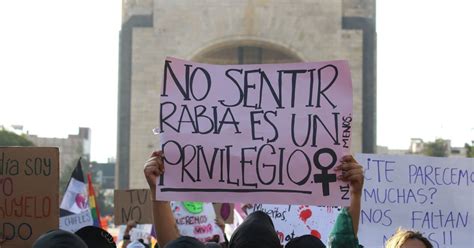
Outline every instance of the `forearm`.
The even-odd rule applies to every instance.
[[[156,232],[158,237],[157,237],[160,247],[164,247],[167,243],[178,238],[179,237],[179,233],[177,228],[175,219],[172,212],[170,205],[168,201],[160,201],[155,199],[156,194],[154,190],[151,190],[152,197],[153,201],[153,215]]]
[[[352,221],[353,229],[355,237],[357,237],[359,223],[361,208],[361,193],[351,193],[351,199],[350,206],[348,209],[348,211],[351,217]]]
[[[125,248],[127,247],[130,242],[130,240],[123,240],[122,247]]]
[[[127,224],[127,226],[125,230],[122,238],[123,238],[122,248],[123,247],[127,247],[130,242],[131,242],[130,239],[130,232],[132,228]]]

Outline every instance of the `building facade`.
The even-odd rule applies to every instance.
[[[58,147],[60,154],[60,175],[68,180],[71,174],[63,175],[63,171],[64,172],[72,173],[72,169],[77,163],[78,159],[82,157],[83,161],[90,161],[90,152],[91,138],[90,136],[91,132],[90,128],[80,127],[78,134],[69,134],[67,138],[54,138],[38,137],[37,135],[27,134],[26,137],[36,145],[34,146],[45,147]],[[83,164],[83,167],[88,165],[87,164]]]
[[[120,35],[118,128],[118,142],[116,172],[116,187],[121,189],[130,188],[141,188],[146,186],[142,170],[144,162],[155,148],[158,143],[151,130],[158,125],[159,109],[159,94],[163,73],[164,59],[169,56],[201,62],[219,64],[274,63],[347,59],[350,64],[352,74],[354,103],[352,130],[352,152],[376,152],[376,44],[375,21],[375,0],[250,0],[230,1],[202,0],[198,1],[188,0],[167,1],[163,0],[123,0],[122,27]]]

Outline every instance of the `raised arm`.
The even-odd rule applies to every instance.
[[[360,216],[361,208],[361,199],[364,180],[363,167],[356,161],[352,155],[345,155],[341,160],[341,164],[335,169],[342,171],[342,175],[340,175],[338,179],[349,183],[350,187],[351,200],[350,205],[348,209],[349,215],[351,216],[354,235],[357,237]]]
[[[130,234],[131,230],[137,226],[137,221],[133,220],[129,220],[131,221],[128,221],[123,235],[123,240],[122,247],[127,247],[130,242]]]
[[[153,215],[155,227],[157,235],[157,239],[160,247],[164,247],[167,243],[178,238],[180,236],[177,228],[175,219],[172,212],[170,205],[168,201],[161,201],[158,199],[156,199],[156,186],[157,178],[164,173],[165,170],[163,160],[164,156],[162,151],[154,151],[144,166],[144,174],[151,191],[153,202]]]

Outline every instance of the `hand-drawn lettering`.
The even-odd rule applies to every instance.
[[[267,136],[266,142],[269,143],[273,142],[277,140],[279,136],[278,130],[274,123],[269,119],[268,115],[271,114],[274,116],[278,116],[276,111],[268,111],[264,112],[263,110],[259,111],[250,111],[250,120],[251,128],[252,140],[264,140],[264,137],[262,136],[257,137],[256,132],[262,130],[260,129],[257,130],[257,126],[262,126],[262,124],[261,120],[256,116],[257,114],[262,115],[265,122],[269,124],[272,128],[274,131],[273,137],[271,139]],[[268,126],[263,126],[263,127],[260,128],[264,129],[268,128],[266,127]]]
[[[32,175],[39,176],[37,175],[48,176],[51,174],[51,159],[49,158],[37,158],[31,159],[33,158],[28,158],[25,163],[26,167],[24,173],[24,174],[29,176]]]
[[[468,226],[469,212],[464,212],[450,211],[446,212],[442,210],[432,212],[422,211],[411,211],[411,227],[421,229],[419,228],[427,229],[450,228],[456,229]]]
[[[310,136],[312,137],[311,142],[311,147],[318,147],[318,137],[322,136],[318,131],[318,127],[322,126],[326,134],[330,137],[333,142],[333,145],[340,145],[339,140],[338,129],[339,131],[338,122],[338,117],[339,113],[332,113],[334,119],[334,123],[328,124],[335,129],[331,132],[322,119],[317,115],[313,115],[311,114],[307,115],[307,125],[306,133],[304,141],[301,143],[296,142],[297,133],[301,135],[301,125],[296,123],[297,116],[294,114],[291,115],[291,133],[293,144],[299,147],[307,146]]]
[[[393,177],[392,179],[391,174],[393,174],[394,169],[395,161],[390,161],[375,159],[369,159],[371,158],[367,159],[367,163],[365,172],[366,176],[365,175],[366,180],[372,180],[372,178],[368,176],[372,174],[371,167],[371,166],[376,167],[376,176],[377,182],[393,182]]]
[[[341,185],[340,188],[341,192],[345,193],[341,196],[341,200],[342,199],[348,200],[349,198],[349,194],[350,186],[348,185]]]
[[[4,222],[2,226],[1,230],[3,230],[3,238],[7,241],[17,239],[17,238],[21,240],[28,240],[32,236],[33,232],[31,225],[27,223],[21,223],[16,226],[12,223]]]
[[[369,208],[371,209],[362,209],[361,212],[361,222],[362,224],[367,223],[372,223],[379,224],[385,226],[390,226],[393,222],[392,218],[390,214],[391,210],[389,209],[375,209]]]
[[[170,74],[176,86],[183,97],[183,100],[187,101],[191,100],[190,93],[194,100],[199,101],[203,100],[208,94],[212,85],[211,78],[210,74],[204,68],[200,67],[196,67],[190,75],[190,70],[193,65],[185,64],[186,69],[185,76],[185,83],[184,87],[178,79],[176,75],[173,71],[171,65],[172,61],[166,60],[165,63],[164,78],[163,87],[163,91],[161,96],[167,96],[166,92],[168,81],[168,74]],[[199,98],[195,96],[194,89],[197,88],[202,88],[202,84],[198,87],[194,87],[194,81],[196,74],[199,70],[206,79],[206,91],[203,96]]]
[[[345,148],[349,148],[350,139],[351,135],[351,127],[352,117],[350,116],[346,116],[348,117],[342,117],[342,135],[343,147]]]
[[[157,185],[163,199],[185,196],[190,200],[206,199],[212,201],[228,201],[230,196],[241,197],[250,196],[255,203],[268,197],[261,193],[275,192],[282,195],[278,201],[306,202],[308,198],[315,203],[345,205],[349,202],[342,183],[336,180],[336,175],[330,172],[343,153],[347,153],[350,145],[352,116],[350,75],[347,62],[341,61],[267,65],[230,65],[226,66],[208,65],[166,58],[161,98],[159,130],[162,149],[166,155],[167,174],[159,178]],[[303,197],[313,194],[318,196],[314,198]],[[322,189],[313,186],[321,182]],[[277,203],[277,198],[268,201]],[[316,201],[319,196],[322,201]]]
[[[3,152],[1,153],[0,162],[0,176],[4,175],[7,176],[15,176],[19,174],[19,163],[17,160],[8,158],[9,157],[5,158],[5,153]]]
[[[134,220],[138,221],[141,220],[142,216],[141,210],[139,206],[131,206],[127,209],[123,208],[121,210],[121,218],[126,222],[131,221],[129,220]]]
[[[7,196],[11,196],[13,193],[13,181],[11,177],[2,177],[4,178],[0,178],[0,195]]]
[[[409,164],[409,184],[415,184],[420,183],[423,185],[441,186],[442,185],[463,185],[468,186],[474,184],[474,170],[454,168],[450,168],[434,167],[430,165],[423,166],[419,166],[414,164]]]

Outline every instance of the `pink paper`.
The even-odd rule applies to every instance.
[[[231,202],[344,206],[349,204],[348,184],[336,180],[335,168],[343,155],[350,153],[352,110],[352,87],[348,61],[332,61],[285,64],[235,65],[216,65],[202,64],[167,57],[162,87],[159,130],[161,147],[165,155],[165,174],[157,182],[157,199],[214,202]]]

